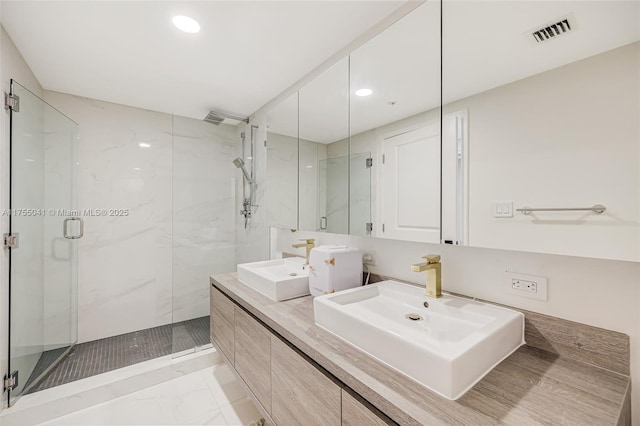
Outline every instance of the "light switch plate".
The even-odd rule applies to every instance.
[[[495,201],[493,207],[493,217],[500,218],[509,218],[513,217],[513,201]]]

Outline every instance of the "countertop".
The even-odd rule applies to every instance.
[[[615,425],[630,423],[630,377],[531,346],[524,345],[496,367],[462,397],[454,402],[442,397],[316,325],[314,321],[312,296],[307,296],[280,302],[273,301],[238,281],[235,273],[212,275],[210,283],[330,373],[396,422],[403,425],[435,425],[439,424],[482,425],[501,424],[524,425],[554,425],[565,424],[588,425]]]

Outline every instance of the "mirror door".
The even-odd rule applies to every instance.
[[[77,240],[83,234],[81,214],[77,209],[78,125],[15,81],[11,81],[11,95],[18,102],[10,110],[11,154],[10,177],[10,211],[2,213],[9,216],[10,236],[14,237],[9,255],[10,270],[9,277],[9,372],[16,381],[9,389],[8,401],[11,406],[20,395],[27,393],[68,351],[77,341]]]

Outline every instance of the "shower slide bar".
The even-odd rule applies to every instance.
[[[533,208],[526,206],[522,208],[515,210],[524,213],[522,214],[528,215],[533,212],[540,211],[590,211],[596,214],[600,214],[606,211],[606,206],[599,204],[597,204],[591,207],[579,208]]]

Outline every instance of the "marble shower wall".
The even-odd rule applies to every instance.
[[[78,340],[84,342],[169,323],[172,319],[172,119],[170,115],[53,92],[45,92],[45,99],[79,123],[80,153],[80,209],[128,209],[128,216],[85,216],[85,237],[79,241]]]
[[[236,263],[243,263],[269,259],[270,241],[270,233],[268,222],[266,181],[267,177],[267,149],[265,141],[267,140],[267,124],[266,117],[253,117],[250,125],[242,125],[237,127],[236,132],[239,146],[241,146],[241,133],[244,132],[246,137],[245,152],[239,151],[244,159],[249,171],[253,160],[254,164],[255,178],[258,183],[256,190],[255,203],[251,219],[245,229],[243,217],[239,213],[242,208],[242,172],[236,168],[236,192],[237,196],[234,214],[236,218]],[[254,148],[253,158],[248,162],[247,158],[250,153],[250,145],[252,126],[257,126],[253,128]]]
[[[45,92],[45,99],[79,123],[81,186],[80,209],[125,209],[130,213],[125,216],[85,217],[85,237],[79,241],[78,340],[84,342],[207,315],[208,311],[208,276],[213,273],[236,271],[237,171],[231,161],[241,152],[236,128],[224,124],[217,126],[197,120],[53,92]]]
[[[237,170],[231,161],[239,155],[240,140],[234,127],[224,124],[216,125],[184,117],[174,116],[173,129],[173,298],[174,323],[210,314],[208,278],[212,274],[236,271],[235,243],[236,239],[236,190]]]

